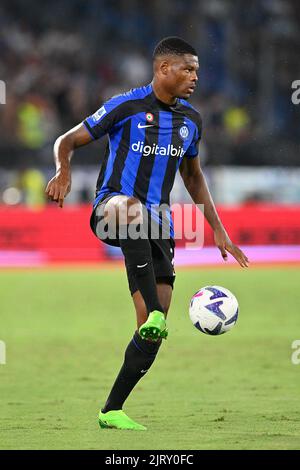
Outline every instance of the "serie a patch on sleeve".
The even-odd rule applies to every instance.
[[[95,112],[92,116],[92,120],[96,123],[100,121],[104,114],[106,114],[106,110],[104,106],[103,105],[100,109]]]

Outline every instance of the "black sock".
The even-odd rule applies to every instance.
[[[113,386],[102,412],[107,412],[111,410],[118,410],[122,409],[123,404],[132,390],[138,382],[145,374],[149,369],[154,361],[162,341],[152,342],[142,339],[136,331],[126,350],[124,362]]]
[[[126,237],[126,231],[129,226],[120,226],[119,233],[123,235],[120,238],[120,246],[124,255],[126,266],[132,271],[137,283],[137,285],[145,302],[148,313],[156,310],[164,312],[158,298],[156,282],[152,259],[151,247],[148,238],[143,238],[131,239],[130,237]]]

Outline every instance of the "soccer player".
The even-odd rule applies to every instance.
[[[46,189],[47,196],[63,207],[64,199],[71,189],[71,177],[70,162],[74,150],[108,134],[109,142],[97,183],[96,193],[91,220],[91,227],[97,237],[109,244],[120,246],[124,256],[129,286],[136,312],[137,328],[125,352],[124,361],[106,402],[99,414],[99,424],[103,428],[146,430],[145,427],[129,418],[122,409],[125,401],[132,390],[149,369],[154,361],[162,342],[168,335],[166,318],[170,305],[175,274],[173,264],[174,251],[173,226],[169,208],[169,197],[178,167],[183,181],[194,203],[204,205],[204,214],[214,233],[215,242],[225,261],[228,252],[237,260],[241,267],[248,267],[248,259],[240,249],[232,243],[219,218],[201,169],[198,154],[198,144],[201,137],[201,119],[199,113],[186,101],[192,94],[197,84],[199,64],[196,50],[189,44],[178,37],[169,37],[160,41],[155,48],[153,56],[154,77],[150,84],[113,97],[91,116],[56,140],[54,147],[56,174],[49,182]],[[152,223],[158,229],[155,236],[150,235],[149,227]],[[155,210],[163,205],[165,210]]]

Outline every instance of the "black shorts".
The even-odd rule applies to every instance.
[[[176,274],[174,268],[174,257],[175,243],[174,239],[170,237],[171,238],[163,238],[153,239],[149,238],[152,254],[152,260],[157,284],[158,283],[164,283],[169,285],[173,288]],[[93,210],[90,220],[90,225],[92,230],[96,237],[105,243],[112,246],[120,246],[120,244],[117,236],[112,239],[107,238],[102,239],[97,232],[97,224],[103,220],[104,207],[107,201],[112,198],[115,194],[108,194],[102,199]],[[129,288],[132,296],[138,289],[134,274],[127,265],[125,260]]]

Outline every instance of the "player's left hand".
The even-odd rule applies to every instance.
[[[216,246],[218,247],[224,260],[227,261],[228,257],[227,252],[231,254],[237,261],[241,267],[249,267],[249,261],[247,257],[239,247],[232,243],[229,237],[224,228],[219,228],[214,231],[214,238]]]

